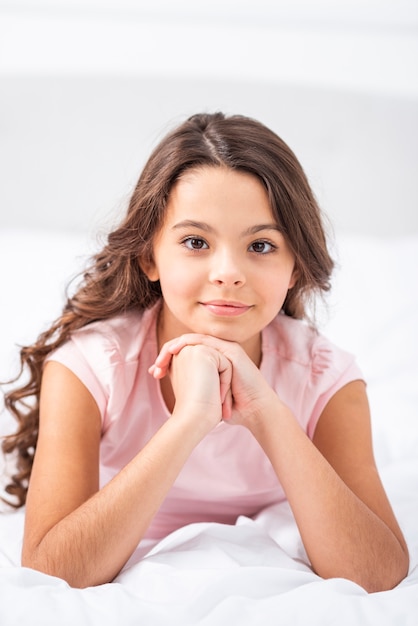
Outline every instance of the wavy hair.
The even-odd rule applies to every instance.
[[[297,282],[289,292],[283,306],[283,313],[295,318],[305,318],[308,301],[314,294],[329,291],[333,261],[329,255],[320,211],[303,170],[296,157],[283,140],[261,123],[248,117],[205,113],[192,116],[167,135],[153,151],[142,172],[130,200],[126,215],[118,227],[109,234],[105,246],[93,257],[74,294],[68,297],[61,316],[31,345],[20,350],[21,370],[15,382],[25,375],[19,386],[5,393],[5,405],[19,423],[16,432],[3,440],[2,447],[5,455],[14,455],[17,469],[6,488],[6,493],[12,497],[11,506],[18,507],[24,505],[38,437],[40,388],[44,361],[50,353],[69,339],[72,332],[94,321],[103,320],[132,309],[141,310],[151,306],[161,295],[159,282],[150,282],[140,267],[139,259],[152,260],[153,240],[163,222],[168,198],[173,184],[187,170],[204,166],[229,168],[250,173],[259,179],[267,191],[273,213],[295,256]]]

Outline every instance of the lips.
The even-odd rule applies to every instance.
[[[243,303],[234,301],[215,300],[211,301],[205,302],[200,303],[209,311],[213,314],[219,316],[232,317],[241,315],[247,312],[252,307]]]

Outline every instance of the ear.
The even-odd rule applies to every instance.
[[[299,278],[299,271],[294,266],[292,273],[289,283],[288,288],[288,290],[292,289],[295,285],[297,281]]]
[[[137,259],[141,269],[150,281],[154,282],[159,280],[159,274],[158,269],[153,259]]]

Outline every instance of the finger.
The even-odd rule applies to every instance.
[[[163,378],[168,372],[171,362],[173,356],[179,353],[182,349],[188,345],[209,344],[204,341],[205,335],[191,334],[185,334],[165,343],[162,347],[153,365],[147,371],[155,378]]]
[[[205,345],[209,347],[214,348],[224,354],[229,349],[230,349],[233,342],[229,342],[210,335],[193,333],[189,333],[180,336],[164,344],[155,362],[158,367],[165,368],[170,361],[172,356],[179,353],[186,345]]]
[[[219,363],[218,367],[220,383],[220,391],[222,410],[222,420],[228,420],[232,414],[232,397],[231,386],[233,370],[232,369],[232,363],[223,355],[220,352],[216,351],[216,355]]]
[[[162,369],[168,369],[171,362],[172,356],[179,353],[183,346],[178,349],[172,348],[166,344],[165,344],[160,351],[155,361],[154,365]]]
[[[231,418],[232,414],[232,409],[233,401],[232,392],[230,388],[229,388],[226,395],[223,403],[222,404],[222,419],[226,421]]]
[[[218,352],[217,357],[219,362],[218,367],[220,383],[220,389],[221,403],[223,404],[231,387],[232,375],[232,366],[231,362]]]
[[[152,375],[155,379],[160,379],[162,378],[168,373],[169,367],[160,368],[153,364],[148,369],[148,373]]]
[[[175,339],[165,343],[162,347],[153,365],[148,368],[148,372],[155,378],[160,379],[167,375],[172,361],[172,357],[180,352],[185,346],[190,344],[178,341],[179,337]]]
[[[156,379],[160,379],[167,375],[171,364],[172,357],[179,353],[185,346],[200,345],[204,345],[209,348],[214,349],[225,356],[230,360],[230,356],[232,356],[231,349],[233,342],[219,339],[210,335],[199,334],[195,333],[189,333],[180,336],[164,344],[161,349],[159,354],[156,359],[154,364],[148,370],[151,375]]]

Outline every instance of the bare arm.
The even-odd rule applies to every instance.
[[[238,345],[203,335],[186,335],[165,345],[151,371],[155,377],[164,376],[171,354],[194,342],[200,342],[217,348],[231,361],[233,368],[231,387],[233,398],[231,423],[244,425],[251,431],[269,458],[291,506],[307,552],[315,571],[324,578],[342,577],[355,581],[370,592],[392,588],[408,573],[408,552],[402,535],[379,478],[372,450],[369,408],[364,384],[360,381],[351,382],[335,394],[322,413],[312,442],[301,428],[291,411],[281,401],[263,378],[260,372]]]
[[[307,553],[316,572],[324,578],[343,577],[355,581],[370,592],[392,588],[406,576],[408,569],[408,554],[405,542],[387,498],[377,472],[372,451],[367,400],[363,383],[357,380],[338,391],[323,411],[312,444],[287,408],[277,406],[275,412],[272,406],[268,417],[256,425],[253,432],[268,455],[285,491],[295,516]]]
[[[186,353],[174,364],[182,370],[177,382],[179,399],[172,416],[129,464],[103,488],[99,491],[99,451],[101,422],[98,408],[89,392],[73,373],[59,363],[49,362],[45,368],[41,397],[41,414],[39,439],[28,493],[22,564],[65,579],[72,585],[81,587],[110,581],[115,577],[135,549],[192,450],[199,442],[222,418],[222,410],[219,387],[229,363],[213,351],[204,353],[201,349]],[[209,399],[216,398],[202,420],[200,403],[205,401],[205,389]]]

